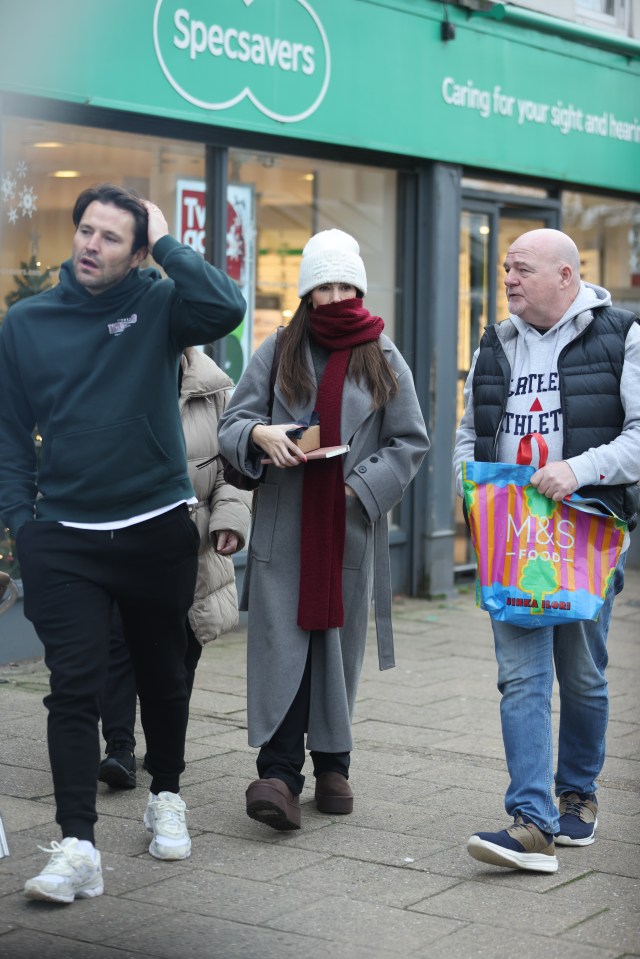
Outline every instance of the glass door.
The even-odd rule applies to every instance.
[[[558,227],[559,214],[555,208],[521,207],[503,199],[486,197],[463,200],[460,231],[459,276],[459,302],[456,401],[458,423],[464,411],[463,391],[474,353],[486,326],[509,316],[503,280],[503,259],[509,247],[517,237],[531,230],[546,227]],[[475,569],[475,556],[464,521],[461,499],[456,496],[456,533],[454,545],[454,566],[457,573]]]

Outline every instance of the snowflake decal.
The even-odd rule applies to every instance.
[[[0,184],[0,191],[4,202],[6,202],[14,198],[17,184],[15,179],[8,173],[2,177]]]
[[[38,198],[33,192],[34,187],[28,187],[23,190],[20,197],[20,205],[22,212],[22,216],[31,218],[33,213],[37,211],[37,207],[36,202]]]
[[[242,220],[237,211],[231,203],[227,201],[226,260],[226,269],[229,277],[241,283],[245,268],[246,251]]]
[[[242,233],[242,226],[237,220],[226,235],[227,245],[227,258],[235,260],[240,259],[244,253],[244,241]]]
[[[28,172],[28,164],[23,160],[17,163],[14,170],[3,174],[0,179],[0,200],[6,207],[7,219],[9,224],[14,225],[18,222],[19,217],[32,219],[38,209],[37,204],[38,196],[34,193],[35,187],[29,185],[25,182]]]

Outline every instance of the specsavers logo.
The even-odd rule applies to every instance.
[[[216,3],[203,0],[157,0],[153,24],[156,55],[166,77],[178,94],[195,106],[209,110],[224,110],[236,106],[246,99],[269,118],[282,122],[298,122],[311,115],[323,101],[330,79],[330,52],[326,33],[318,17],[307,0],[226,0]]]

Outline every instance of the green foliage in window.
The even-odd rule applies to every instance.
[[[58,266],[53,266],[41,273],[35,254],[27,262],[21,261],[20,266],[20,272],[14,275],[16,288],[10,291],[5,298],[5,303],[8,308],[21,300],[44,291],[52,286],[52,272],[57,270]]]

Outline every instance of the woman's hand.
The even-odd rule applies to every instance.
[[[345,495],[348,496],[353,497],[357,497],[357,493],[347,484],[345,484]]]
[[[215,551],[222,555],[231,555],[237,551],[239,546],[239,540],[237,534],[230,530],[221,530],[216,532],[216,538]]]
[[[268,425],[258,424],[252,429],[251,438],[252,442],[264,451],[267,456],[271,459],[274,465],[281,468],[297,466],[307,461],[305,455],[287,435],[287,429],[291,429],[291,425]]]

